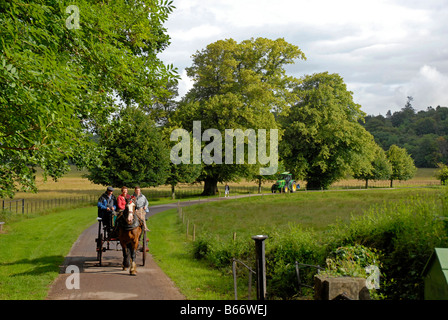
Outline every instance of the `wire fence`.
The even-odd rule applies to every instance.
[[[97,205],[98,200],[102,193],[100,192],[97,194],[93,194],[65,197],[57,197],[50,199],[0,199],[0,211],[9,212],[15,214],[30,214],[46,212],[52,210],[65,207],[70,208],[75,206],[90,205]],[[200,197],[203,191],[203,186],[197,186],[178,188],[175,192],[175,198],[180,199]],[[162,198],[172,198],[172,194],[171,190],[150,189],[142,192],[149,201]],[[251,194],[258,193],[258,187],[246,186],[232,187],[233,194]],[[224,187],[219,189],[218,196],[224,196]],[[267,188],[263,188],[263,192],[267,192]]]
[[[256,276],[257,275],[256,271],[255,271],[244,262],[235,258],[232,258],[232,271],[233,277],[234,295],[234,299],[238,301],[238,274],[242,275],[237,269],[238,264],[239,266],[240,264],[247,273],[247,289],[248,291],[247,296],[247,300],[252,300],[252,293],[253,275]],[[310,274],[314,275],[319,273],[319,271],[326,269],[318,265],[313,265],[300,263],[296,260],[294,265],[297,279],[298,295],[299,297],[303,297],[303,288],[309,288],[314,290],[314,284],[305,282],[301,273],[299,269],[306,268],[316,270]]]
[[[98,196],[94,195],[82,195],[80,196],[66,197],[62,198],[44,199],[26,199],[6,200],[4,199],[0,200],[1,210],[16,214],[32,214],[45,212],[64,207],[70,208],[75,206],[90,205],[96,204]]]
[[[174,197],[176,199],[182,199],[201,196],[204,190],[204,185],[194,185],[192,186],[188,186],[176,187]],[[230,194],[234,195],[237,194],[251,194],[266,193],[270,193],[271,191],[270,187],[266,186],[262,186],[260,189],[258,186],[230,186]],[[148,200],[152,199],[165,198],[173,198],[173,194],[171,189],[167,188],[163,189],[152,189],[147,190],[143,190],[142,193],[146,196]],[[217,197],[224,197],[225,195],[224,186],[219,186],[218,188]]]
[[[44,212],[50,210],[60,208],[84,205],[96,205],[98,199],[101,195],[101,191],[97,194],[91,194],[67,197],[56,197],[52,199],[0,199],[0,210],[13,213],[28,214]],[[167,187],[146,189],[142,191],[149,201],[162,198],[179,200],[189,198],[202,197],[203,189],[203,185],[188,185],[176,187],[174,191],[174,197],[171,188]],[[262,194],[271,193],[271,184],[265,184],[261,186],[255,185],[238,186],[232,185],[230,188],[230,194],[225,196],[224,186],[218,186],[218,193],[213,197],[221,197],[248,194]],[[394,187],[402,188],[423,186],[427,187],[440,185],[440,181],[436,180],[410,180],[408,181],[394,181]],[[346,189],[366,189],[365,182],[357,180],[346,180],[333,184],[329,190]],[[390,188],[390,181],[383,181],[369,181],[368,188]],[[306,183],[299,181],[299,187],[298,192],[307,191],[311,189],[306,189]]]
[[[238,301],[238,274],[242,273],[237,271],[237,265],[242,265],[243,269],[247,272],[247,289],[248,291],[247,296],[247,300],[252,300],[252,289],[253,275],[257,275],[256,271],[255,271],[244,262],[235,258],[232,258],[232,271],[233,277],[234,295],[234,299]],[[306,282],[301,275],[300,268],[307,268],[315,270],[312,274],[318,274],[320,270],[324,270],[324,268],[318,265],[313,265],[301,263],[295,260],[295,270],[297,278],[298,296],[303,297],[303,288],[309,288],[314,290],[314,285]]]
[[[295,266],[298,284],[298,292],[301,297],[302,293],[302,288],[304,287],[314,289],[314,286],[307,284],[302,282],[302,279],[300,273],[300,268],[315,268],[317,274],[319,271],[320,270],[324,270],[324,268],[318,265],[313,265],[300,263],[297,261],[295,261]]]

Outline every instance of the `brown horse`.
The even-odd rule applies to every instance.
[[[117,219],[118,232],[119,238],[123,253],[123,270],[127,270],[130,266],[130,274],[135,276],[137,272],[136,267],[136,254],[138,249],[139,239],[142,232],[143,221],[142,221],[135,212],[135,206],[134,199],[132,198],[127,201],[125,208],[123,212]]]

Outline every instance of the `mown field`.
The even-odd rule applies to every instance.
[[[39,193],[28,193],[20,192],[16,194],[15,199],[49,199],[71,197],[71,196],[96,195],[100,196],[105,191],[105,186],[94,184],[82,176],[87,172],[78,170],[73,166],[71,171],[61,178],[55,181],[50,178],[45,181],[39,171],[36,180]],[[409,187],[435,185],[441,184],[434,176],[437,169],[425,168],[419,168],[414,178],[407,181],[394,181],[394,187]],[[349,178],[333,184],[332,188],[352,188],[361,189],[365,187],[365,182]],[[230,189],[248,187],[255,188],[258,186],[257,182],[244,180],[237,182],[229,182]],[[188,185],[190,184],[180,184],[176,190],[195,190],[198,194],[204,187],[200,184]],[[389,187],[390,181],[369,181],[369,187]],[[172,188],[169,186],[160,186],[156,188],[145,188],[141,191],[146,194],[155,190],[164,191],[168,191]],[[263,192],[269,193],[273,181],[267,181],[262,184]],[[223,193],[224,188],[224,184],[219,184],[218,187]],[[299,181],[300,185],[304,188],[307,183]],[[154,201],[159,201],[159,199],[154,199]],[[134,186],[127,186],[131,188]],[[118,194],[119,190],[115,193]]]
[[[368,208],[390,202],[399,202],[414,196],[420,196],[425,197],[437,194],[441,191],[436,188],[416,188],[414,189],[398,189],[392,190],[384,189],[378,190],[374,189],[370,190],[314,191],[302,192],[293,194],[269,195],[222,201],[218,203],[207,203],[184,208],[183,213],[191,225],[196,224],[196,235],[206,232],[221,238],[232,237],[235,232],[238,237],[249,237],[253,235],[275,231],[285,230],[292,224],[297,224],[306,229],[311,228],[317,231],[325,231],[329,225],[336,223],[337,221],[348,222],[352,216],[363,214]]]
[[[274,298],[298,298],[294,265],[294,259],[307,263],[325,265],[325,255],[330,247],[345,243],[351,245],[355,243],[367,244],[385,251],[388,273],[393,279],[388,279],[387,292],[390,299],[418,299],[422,285],[419,275],[434,247],[439,244],[446,244],[446,234],[443,223],[435,219],[439,215],[446,215],[446,191],[440,187],[427,188],[377,189],[346,191],[312,191],[292,194],[256,196],[239,199],[231,199],[182,208],[182,218],[176,210],[165,211],[151,218],[150,223],[152,231],[150,249],[157,261],[190,299],[208,299],[212,291],[214,298],[233,299],[233,281],[231,275],[231,258],[241,259],[252,266],[254,257],[254,244],[250,236],[261,234],[268,235],[266,242],[268,270],[271,292],[275,291]],[[404,288],[390,287],[396,277],[397,266],[393,263],[404,263],[401,267],[408,279],[403,280]],[[189,274],[183,266],[197,263],[206,272]],[[247,299],[247,278],[238,283],[241,299]],[[396,244],[391,247],[381,247],[390,239]],[[383,240],[384,234],[392,238]]]

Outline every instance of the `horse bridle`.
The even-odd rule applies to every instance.
[[[128,204],[126,204],[128,211],[127,223],[130,224],[132,223],[134,219],[135,207],[136,206],[133,200],[130,200]]]

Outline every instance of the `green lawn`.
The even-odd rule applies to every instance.
[[[312,228],[318,231],[322,231],[337,220],[348,221],[352,215],[362,214],[369,206],[382,204],[387,201],[398,201],[406,199],[413,195],[422,194],[434,194],[441,191],[437,188],[426,188],[410,189],[387,189],[383,190],[375,189],[370,190],[309,192],[302,191],[294,194],[270,195],[209,203],[185,208],[183,210],[191,225],[196,224],[197,235],[203,232],[215,234],[220,237],[231,237],[235,231],[238,236],[248,237],[272,230],[277,231],[288,228],[289,224],[298,224],[305,228]]]
[[[73,244],[82,232],[96,221],[97,209],[93,207],[89,207],[51,213],[7,224],[7,233],[0,235],[0,300],[8,299],[13,300],[44,299],[47,295],[49,287],[59,273],[59,267],[70,250]]]
[[[223,242],[231,241],[235,231],[238,239],[246,239],[252,243],[251,236],[259,234],[269,234],[273,232],[288,233],[291,225],[299,225],[305,228],[311,228],[319,233],[328,230],[329,225],[339,222],[348,222],[352,216],[361,215],[373,206],[381,205],[385,202],[393,202],[404,201],[418,195],[436,195],[440,193],[440,188],[408,188],[402,189],[377,190],[300,192],[293,194],[267,196],[256,196],[240,199],[231,199],[182,208],[186,220],[190,222],[189,241],[186,240],[186,226],[181,221],[176,210],[172,210],[161,213],[150,218],[150,251],[163,270],[169,275],[185,295],[190,299],[233,299],[233,280],[230,270],[220,270],[211,268],[205,261],[197,261],[192,258],[191,245],[192,225],[196,224],[196,237],[206,234],[219,239]],[[244,283],[238,291],[245,299],[244,292],[248,283]]]

